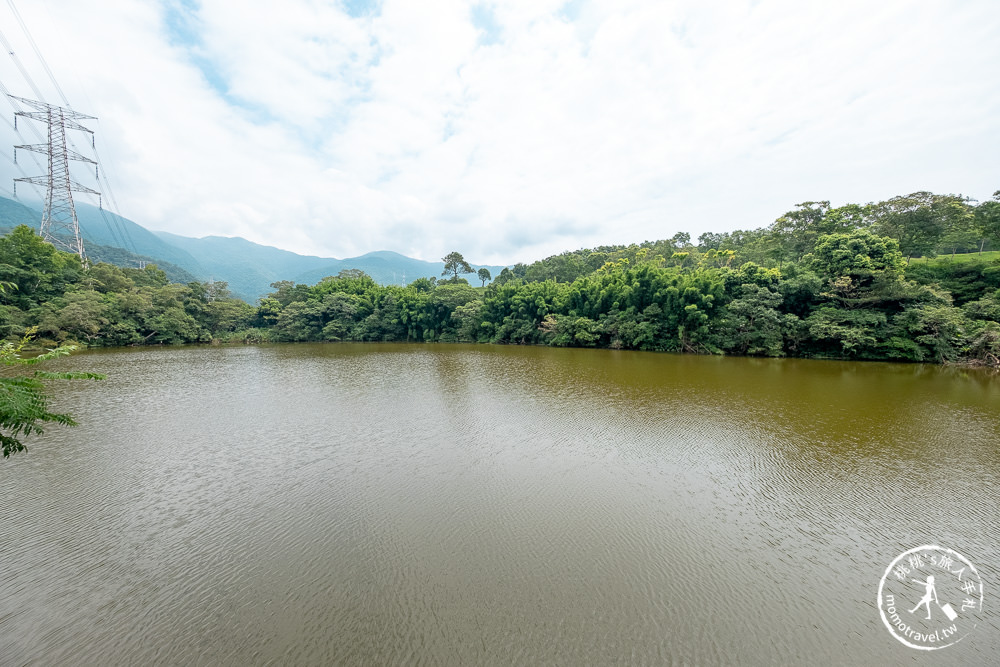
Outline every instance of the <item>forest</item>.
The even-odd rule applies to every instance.
[[[887,360],[1000,366],[1000,251],[1000,191],[982,204],[960,196],[919,192],[876,203],[831,207],[828,202],[802,202],[766,228],[703,234],[693,241],[687,233],[639,244],[581,249],[504,269],[498,276],[473,275],[459,252],[450,253],[447,277],[417,280],[405,286],[381,285],[359,270],[347,270],[311,285],[275,282],[271,293],[253,305],[232,297],[225,282],[173,284],[156,265],[137,270],[101,263],[85,267],[77,256],[54,249],[25,225],[0,238],[0,325],[3,338],[16,341],[29,331],[42,348],[61,345],[110,346],[311,341],[389,341],[466,342],[612,348],[709,354]]]

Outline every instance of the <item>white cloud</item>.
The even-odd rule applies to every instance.
[[[456,248],[474,261],[510,263],[578,247],[765,225],[800,201],[866,202],[922,189],[987,197],[1000,186],[995,158],[1000,147],[1000,92],[993,81],[1000,21],[991,2],[926,3],[917,13],[907,1],[807,3],[786,0],[691,2],[504,0],[480,2],[475,18],[470,2],[386,0],[375,11],[352,18],[339,3],[299,0],[282,3],[205,1],[176,19],[184,4],[115,1],[99,6],[52,0],[20,9],[75,107],[100,115],[99,137],[123,214],[149,227],[188,235],[231,234],[305,253],[343,257],[386,248],[433,260]],[[0,75],[10,89],[28,94],[9,62],[1,64]]]

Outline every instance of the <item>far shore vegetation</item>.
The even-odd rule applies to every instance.
[[[1000,366],[1000,192],[982,204],[960,196],[919,192],[882,202],[833,208],[828,202],[803,202],[765,228],[703,234],[694,240],[684,232],[662,240],[570,251],[530,264],[515,264],[492,277],[487,270],[476,274],[458,251],[446,256],[443,277],[418,279],[406,286],[381,285],[360,271],[348,270],[312,285],[276,282],[271,293],[254,305],[233,298],[224,282],[172,284],[158,267],[125,268],[103,263],[85,268],[77,256],[59,251],[22,225],[0,239],[0,279],[11,286],[0,295],[0,337],[18,345],[29,332],[40,347],[157,345],[299,341],[388,341],[461,342],[614,348],[691,353],[885,360]]]

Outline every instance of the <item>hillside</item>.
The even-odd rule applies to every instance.
[[[178,256],[176,250],[165,245],[162,249],[155,244],[143,243],[145,247],[158,255],[136,253],[120,247],[121,243],[114,240],[112,234],[105,230],[107,226],[101,218],[98,209],[92,213],[100,219],[99,225],[91,219],[88,223],[81,222],[81,231],[83,235],[88,258],[94,262],[104,262],[125,267],[136,267],[143,263],[154,263],[165,272],[170,282],[185,283],[199,279],[191,271],[165,259],[164,256],[171,256],[196,266],[191,257]],[[0,198],[0,235],[6,234],[15,227],[22,224],[38,230],[42,212],[9,199]],[[142,233],[149,234],[146,230],[135,224],[122,219],[138,231],[130,230],[133,235],[142,240]],[[103,228],[103,233],[93,233]],[[78,210],[78,217],[82,216]]]
[[[376,251],[354,258],[342,259],[307,256],[251,242],[245,239],[214,236],[194,238],[163,232],[152,232],[131,220],[83,203],[77,203],[77,213],[88,254],[94,261],[104,261],[122,266],[135,266],[137,259],[156,263],[172,281],[226,281],[234,295],[251,303],[271,291],[271,283],[287,280],[310,285],[347,269],[356,269],[366,272],[377,282],[383,284],[410,282],[422,277],[441,277],[444,262],[430,262],[407,257],[391,251]],[[6,231],[22,223],[37,230],[41,218],[40,205],[33,207],[0,196],[0,231]],[[505,267],[486,266],[494,277]],[[479,282],[474,273],[465,276],[473,286]],[[477,271],[481,265],[472,265]]]
[[[155,258],[159,264],[165,261],[175,265],[202,279],[206,279],[209,269],[203,266],[187,251],[175,245],[165,242],[152,232],[131,220],[97,208],[87,204],[77,204],[77,214],[85,241],[102,245],[133,250],[139,255]],[[123,230],[126,238],[122,239],[119,229]]]
[[[311,256],[305,256],[268,246],[260,245],[238,237],[233,238],[212,236],[197,239],[164,232],[155,232],[158,238],[192,256],[201,266],[205,267],[205,280],[223,280],[229,283],[230,290],[235,294],[251,302],[270,291],[271,283],[282,280],[292,280],[299,274],[327,264],[335,260]]]
[[[206,273],[205,269],[188,253],[159,239],[156,235],[132,221],[85,203],[76,203],[76,209],[85,246],[96,245],[121,249],[159,265],[169,264],[180,268],[191,275],[200,277]],[[0,227],[8,229],[24,224],[38,230],[42,215],[40,202],[26,205],[10,199],[0,198]]]

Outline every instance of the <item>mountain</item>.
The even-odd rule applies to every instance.
[[[89,241],[98,244],[132,250],[137,254],[168,262],[184,269],[193,275],[201,277],[210,272],[185,250],[162,240],[157,235],[131,220],[87,204],[75,204],[85,244]]]
[[[356,269],[363,271],[381,284],[407,284],[421,277],[441,277],[445,263],[419,260],[389,251],[379,251],[348,259],[341,259],[307,256],[251,242],[245,239],[214,236],[194,238],[163,232],[152,232],[128,219],[84,203],[77,203],[76,207],[84,242],[93,260],[135,267],[138,260],[156,263],[174,281],[226,281],[234,295],[252,303],[271,291],[271,283],[285,280],[312,285],[343,270]],[[36,209],[0,196],[0,230],[11,229],[19,224],[26,224],[38,230],[41,217],[40,204]],[[504,266],[485,265],[494,277]],[[480,284],[475,274],[463,276],[473,285]],[[484,267],[473,264],[475,270]]]
[[[168,257],[180,261],[199,273],[203,271],[190,256],[178,253],[177,249],[161,243],[156,239],[151,243],[148,237],[150,233],[140,226],[123,218],[118,218],[123,224],[115,226],[113,214],[107,213],[109,221],[116,231],[112,234],[103,218],[99,218],[100,209],[80,210],[83,206],[78,206],[78,217],[88,258],[94,262],[105,262],[121,266],[136,267],[143,264],[154,263],[165,272],[171,282],[185,283],[199,279],[190,271],[164,258]],[[38,230],[43,212],[12,200],[0,197],[0,234],[4,234],[19,225],[23,224]],[[141,245],[149,254],[138,254],[121,246]],[[137,244],[124,243],[117,239],[123,238],[126,233],[130,238],[137,239]]]
[[[268,246],[260,245],[238,237],[228,237],[210,236],[198,239],[165,232],[155,232],[161,240],[191,255],[201,266],[205,267],[204,280],[225,280],[233,293],[249,301],[253,301],[271,291],[270,284],[282,280],[293,280],[295,276],[336,261],[329,258],[305,256]]]
[[[23,224],[38,229],[41,218],[41,212],[30,208],[17,201],[0,197],[0,227],[7,229],[12,229],[17,226]]]
[[[420,277],[441,277],[444,266],[444,262],[430,262],[407,257],[391,251],[374,251],[358,257],[341,260],[333,260],[321,268],[298,275],[293,280],[298,283],[314,284],[325,277],[337,275],[342,269],[360,269],[382,284],[407,284]],[[499,266],[485,266],[495,277],[505,267]],[[468,274],[464,277],[473,285],[477,284],[478,278],[473,274]],[[473,265],[476,271],[484,267]]]
[[[201,276],[207,271],[188,253],[163,241],[150,231],[128,219],[85,203],[76,203],[75,206],[85,246],[93,244],[127,250],[150,261],[155,261],[159,264],[167,262],[183,269],[192,275]],[[0,197],[0,227],[12,228],[20,224],[25,224],[37,230],[42,216],[42,203],[30,203],[30,207],[17,201]]]
[[[408,283],[420,277],[441,277],[444,262],[429,262],[412,258],[390,251],[376,251],[355,258],[339,259],[300,255],[296,253],[254,243],[243,238],[211,236],[200,238],[185,237],[166,232],[154,232],[160,239],[190,254],[198,263],[209,271],[204,279],[228,281],[231,292],[251,302],[270,292],[272,283],[283,280],[312,285],[329,276],[335,276],[343,270],[356,269],[363,271],[382,284],[397,284]],[[505,267],[487,266],[494,276]],[[473,274],[468,277],[472,285],[478,280]]]

